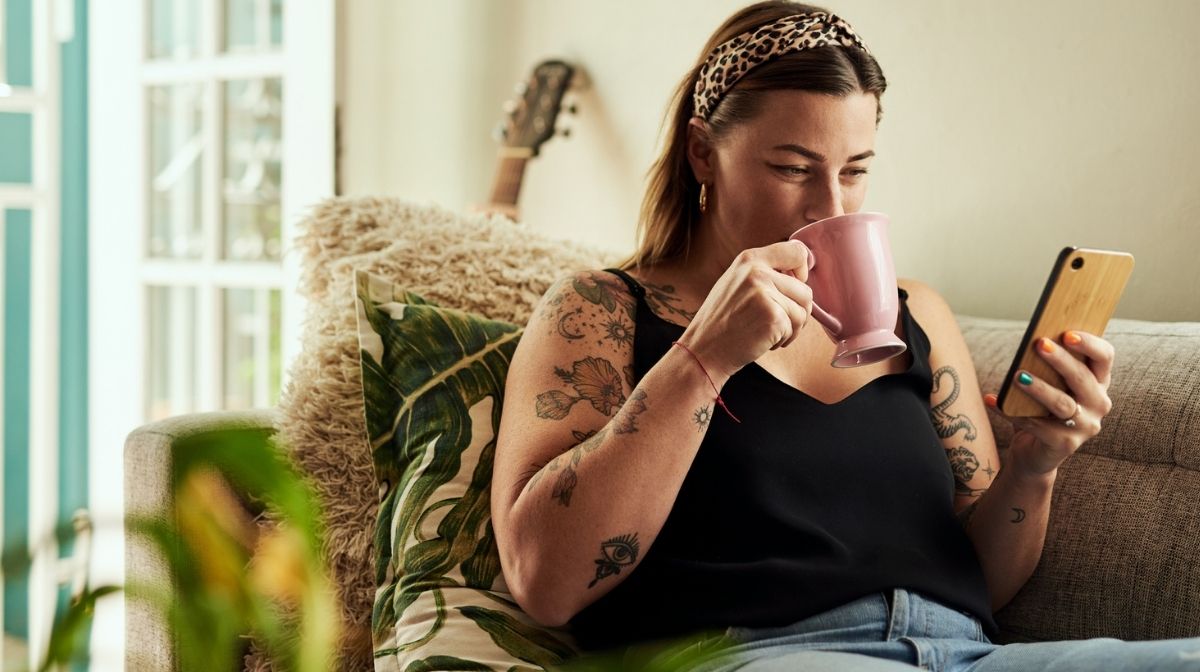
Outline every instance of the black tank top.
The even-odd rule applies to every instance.
[[[928,338],[910,314],[901,289],[901,320],[912,363],[905,372],[880,376],[838,403],[826,404],[777,379],[754,362],[730,377],[720,394],[741,423],[737,424],[717,409],[661,532],[640,563],[616,588],[580,612],[570,623],[582,646],[588,649],[610,648],[732,626],[763,627],[787,625],[868,595],[897,587],[916,591],[979,619],[988,633],[995,635],[988,590],[975,551],[953,511],[954,477],[930,417],[931,376]],[[628,275],[610,268],[625,281],[638,301],[633,366],[638,381],[685,331],[652,313],[641,286]]]

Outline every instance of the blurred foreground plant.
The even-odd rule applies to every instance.
[[[711,659],[732,646],[734,642],[723,634],[714,632],[673,640],[635,645],[617,650],[587,654],[553,669],[557,672],[678,672],[692,669],[697,665]]]
[[[320,509],[311,488],[263,435],[233,430],[196,436],[173,444],[171,483],[175,506],[164,519],[129,515],[124,523],[129,543],[143,543],[164,562],[173,585],[164,586],[143,582],[142,577],[130,576],[124,588],[129,601],[141,601],[157,611],[179,644],[174,653],[182,670],[239,670],[248,632],[269,655],[276,671],[317,672],[333,668],[340,628],[338,604],[321,553]],[[123,588],[115,586],[88,587],[56,619],[42,670],[87,660],[86,637],[97,601]],[[262,532],[235,492],[266,508],[279,524]],[[21,574],[28,566],[28,554],[5,551],[4,575]],[[60,543],[71,535],[69,526],[56,532]]]

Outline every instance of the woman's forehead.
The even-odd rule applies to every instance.
[[[835,145],[840,149],[843,143],[866,146],[855,148],[855,152],[871,149],[875,134],[877,101],[873,95],[860,93],[838,96],[801,91],[772,91],[756,116],[740,128],[742,139],[770,149],[780,146],[796,144],[806,147]]]

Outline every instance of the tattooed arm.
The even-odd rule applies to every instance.
[[[632,374],[635,301],[619,278],[606,272],[580,273],[555,285],[546,295],[526,329],[510,367],[497,446],[492,489],[493,522],[505,579],[517,601],[536,621],[558,626],[625,579],[651,546],[669,512],[708,425],[714,394],[703,374],[686,352],[674,347],[633,387]]]
[[[1037,478],[1020,477],[1015,470],[1003,471],[969,352],[949,306],[933,289],[910,280],[900,284],[909,292],[908,304],[914,316],[926,332],[931,343],[930,367],[933,372],[933,386],[931,394],[931,419],[942,442],[955,479],[955,507],[976,550],[991,594],[993,611],[1004,607],[1027,581],[1038,563],[1043,549],[1054,475]]]

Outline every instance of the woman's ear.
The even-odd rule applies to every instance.
[[[695,178],[699,183],[703,184],[712,182],[713,170],[713,151],[711,138],[707,124],[700,117],[694,117],[688,122],[686,148],[687,157]]]

